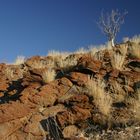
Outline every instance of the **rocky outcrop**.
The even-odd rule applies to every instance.
[[[3,140],[24,140],[28,139],[39,140],[52,139],[57,140],[61,139],[72,140],[85,140],[86,138],[82,136],[83,132],[90,133],[88,132],[105,130],[108,128],[120,127],[124,125],[131,125],[139,122],[138,115],[134,112],[138,111],[138,107],[140,83],[140,59],[135,59],[127,56],[124,64],[125,68],[120,70],[111,66],[111,57],[110,53],[111,51],[107,49],[103,51],[97,52],[94,58],[90,53],[84,54],[72,54],[66,57],[63,61],[69,61],[73,59],[78,63],[75,65],[70,65],[70,69],[64,67],[58,66],[58,60],[52,64],[55,64],[51,67],[56,73],[56,79],[50,82],[44,83],[42,73],[50,68],[50,63],[57,59],[50,56],[46,57],[35,56],[27,59],[25,63],[20,65],[12,65],[0,64],[0,139]],[[96,88],[90,91],[87,86],[89,81],[91,79],[96,82],[100,81],[104,81],[105,85],[103,90],[97,90]],[[97,92],[96,95],[101,95],[98,91],[103,92],[102,95],[109,95],[112,99],[111,106],[106,102],[108,99],[100,97],[96,98],[94,96],[91,91]],[[110,111],[109,114],[104,114],[100,108],[100,104],[106,108],[110,107]],[[120,54],[121,46],[114,48],[114,50]],[[93,82],[92,88],[97,85]],[[102,83],[100,83],[99,87],[102,88]],[[98,60],[98,55],[101,57]],[[102,105],[103,100],[104,104]],[[95,101],[95,99],[99,102]]]

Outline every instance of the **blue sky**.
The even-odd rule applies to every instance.
[[[70,51],[76,50],[81,47],[86,47],[92,44],[102,44],[107,41],[106,37],[102,34],[96,23],[98,20],[102,9],[107,12],[109,12],[113,9],[119,9],[122,13],[125,9],[129,12],[125,19],[125,24],[121,28],[120,32],[117,37],[119,43],[123,37],[127,36],[132,37],[132,36],[140,33],[140,27],[139,29],[140,21],[140,0],[0,0],[0,62],[10,62],[14,61],[17,56],[22,55],[28,57],[35,55],[46,55],[49,50]]]

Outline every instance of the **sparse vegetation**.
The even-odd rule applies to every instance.
[[[127,37],[123,38],[123,42],[125,42],[125,43],[129,41],[130,44],[128,49],[131,56],[131,57],[136,58],[140,58],[140,35],[135,35],[134,37],[130,38]]]
[[[48,52],[48,56],[50,56],[54,58],[54,59],[58,58],[56,59],[64,59],[71,53],[67,52],[61,52],[53,50],[52,50]]]
[[[110,95],[108,94],[110,93],[106,93],[105,90],[105,83],[103,81],[99,80],[97,82],[92,79],[93,78],[88,78],[87,87],[89,91],[89,95],[93,96],[93,101],[97,107],[101,112],[103,114],[109,117],[110,116],[110,112],[112,103],[112,99]]]
[[[17,65],[24,64],[25,61],[25,57],[23,56],[17,56],[17,57],[14,64]]]
[[[138,44],[140,43],[140,35],[135,35],[135,36],[128,40],[130,40],[130,41],[135,43]]]
[[[111,61],[112,67],[118,69],[118,70],[122,70],[124,65],[125,60],[127,52],[127,46],[121,49],[121,53],[113,51],[111,53]]]
[[[119,44],[112,48],[110,42],[100,46],[89,46],[89,50],[82,49],[79,51],[71,53],[55,52],[56,51],[49,52],[49,56],[42,57],[36,56],[23,61],[22,57],[18,57],[17,62],[9,65],[1,64],[0,69],[1,78],[0,87],[0,134],[0,139],[6,136],[9,140],[14,138],[19,135],[19,137],[23,136],[27,139],[63,139],[73,137],[79,138],[81,137],[88,140],[99,139],[99,140],[106,139],[111,139],[115,140],[120,139],[129,139],[130,135],[134,139],[139,139],[140,125],[140,84],[139,51],[139,40],[136,36],[135,39],[129,39],[129,41],[125,43]],[[26,113],[26,120],[23,124],[19,124],[20,117],[25,116]],[[20,125],[17,127],[13,126],[13,120]],[[7,134],[2,135],[5,131]],[[7,131],[11,131],[12,128],[12,133]]]
[[[55,70],[53,69],[48,69],[44,71],[42,75],[43,81],[46,83],[50,82],[54,80],[55,80],[56,74]]]
[[[140,60],[140,44],[135,43],[135,45],[134,43],[131,47],[130,45],[130,52],[131,56],[135,58],[139,58]]]

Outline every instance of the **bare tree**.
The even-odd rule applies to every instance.
[[[120,30],[121,23],[122,24],[124,23],[124,19],[125,15],[129,12],[125,11],[124,13],[121,13],[117,10],[112,10],[111,13],[102,14],[104,13],[102,12],[98,23],[99,27],[102,31],[107,37],[109,41],[110,41],[112,46],[115,46],[115,43],[114,42],[117,34]]]

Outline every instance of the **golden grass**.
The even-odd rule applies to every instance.
[[[120,84],[116,81],[115,81],[112,83],[111,90],[113,92],[112,96],[115,102],[123,102],[125,99],[126,94],[124,90],[123,89],[122,85]]]
[[[73,58],[69,57],[68,58],[63,60],[64,59],[59,59],[57,63],[58,65],[58,67],[66,69],[70,69],[69,68],[77,65],[77,61],[78,62],[76,57]]]
[[[43,81],[46,83],[50,82],[54,80],[55,80],[56,74],[55,70],[53,69],[49,69],[45,71],[44,71],[42,75]]]
[[[78,50],[73,53],[76,54],[84,54],[89,53],[87,52],[89,51],[84,48],[79,48]]]
[[[118,69],[118,70],[122,70],[123,68],[124,63],[126,55],[125,54],[121,54],[116,52],[113,52],[112,55],[111,59],[111,63],[112,67]]]
[[[45,61],[34,61],[32,67],[33,68],[38,69],[50,67],[48,68],[54,68],[55,66],[55,61],[53,60],[49,60]]]
[[[140,35],[135,35],[135,36],[131,38],[126,37],[123,39],[123,43],[124,42],[130,41],[132,44],[133,45],[129,46],[129,50],[131,55],[132,56],[136,58],[139,58],[140,60]]]
[[[33,68],[37,69],[41,68],[45,68],[46,66],[47,65],[40,61],[34,61],[32,67]]]
[[[95,55],[98,51],[98,49],[96,47],[92,46],[90,46],[89,49],[89,53],[91,57],[94,57]]]
[[[67,52],[61,52],[53,50],[52,50],[48,52],[48,56],[50,56],[54,58],[64,59],[71,53]]]
[[[133,57],[138,58],[140,59],[140,44],[138,44],[134,43],[131,47],[130,45],[130,53]]]
[[[130,41],[135,43],[138,44],[140,43],[140,35],[136,35],[130,39]]]
[[[93,78],[88,78],[87,87],[89,91],[89,95],[93,96],[94,101],[93,99],[93,101],[97,107],[101,112],[103,114],[107,116],[110,116],[110,112],[112,103],[112,99],[110,95],[108,94],[110,93],[106,93],[105,90],[105,83],[103,81],[99,80],[97,82],[92,79]]]
[[[17,65],[24,64],[25,61],[25,57],[23,56],[17,56],[17,57],[14,64]]]

